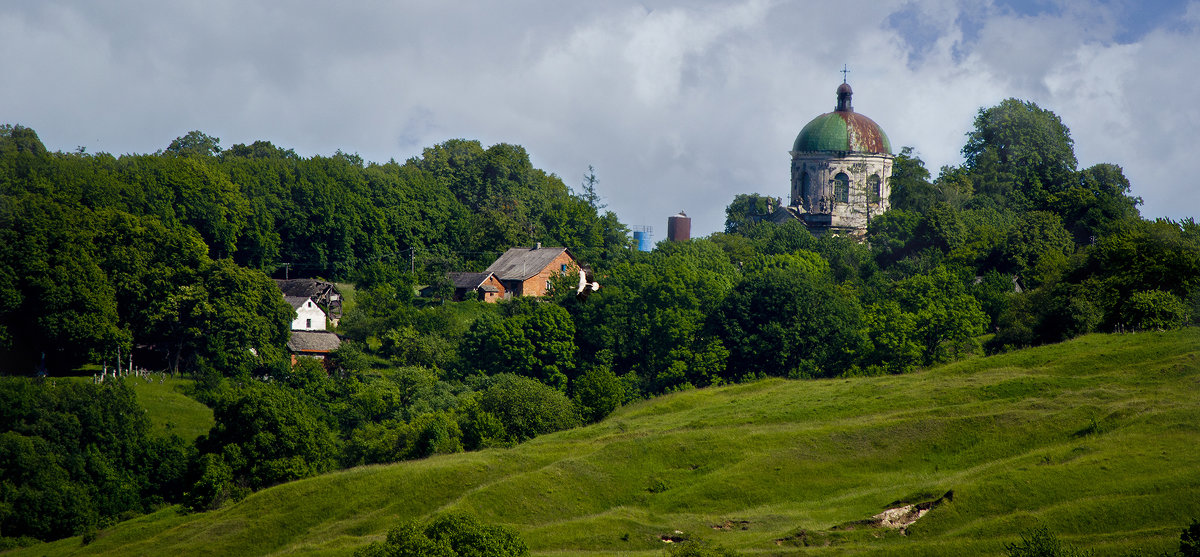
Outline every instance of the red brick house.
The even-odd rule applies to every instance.
[[[525,247],[512,248],[507,251],[488,267],[484,272],[494,275],[505,289],[504,297],[513,296],[542,296],[549,289],[551,277],[557,274],[564,274],[580,267],[578,262],[566,247],[542,247],[540,243],[531,248]]]

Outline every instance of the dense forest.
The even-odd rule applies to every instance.
[[[218,139],[193,131],[152,156],[48,152],[31,128],[0,126],[0,370],[11,376],[0,381],[0,533],[9,544],[88,533],[129,516],[178,502],[187,513],[212,509],[256,489],[338,468],[518,443],[540,434],[599,420],[623,403],[672,391],[774,376],[808,378],[901,373],[964,357],[1059,341],[1086,333],[1180,328],[1200,320],[1200,227],[1193,221],[1144,220],[1120,167],[1106,163],[1079,170],[1070,133],[1056,115],[1031,103],[1011,99],[979,111],[958,167],[943,167],[935,178],[910,148],[895,157],[890,211],[871,220],[865,243],[839,236],[814,237],[800,224],[759,222],[769,197],[748,192],[731,200],[724,232],[681,243],[662,242],[651,252],[634,251],[626,228],[601,203],[591,171],[577,190],[532,165],[523,148],[452,139],[402,163],[371,164],[346,153],[306,158],[263,141],[221,149]],[[489,304],[418,297],[416,286],[445,284],[447,270],[481,270],[505,248],[536,243],[569,247],[603,284],[584,304],[575,299],[571,277],[563,277],[546,297]],[[195,379],[192,395],[214,409],[215,427],[195,442],[149,436],[131,394],[118,383],[54,382],[84,365],[127,363],[131,350],[155,346],[166,369]],[[292,311],[269,276],[320,276],[354,286],[354,300],[336,331],[346,340],[326,366],[307,358],[291,366],[284,351]]]

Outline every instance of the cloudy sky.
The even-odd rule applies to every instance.
[[[940,166],[961,164],[960,150],[977,111],[1013,96],[1053,110],[1071,130],[1081,168],[1105,161],[1122,165],[1148,218],[1200,216],[1200,183],[1193,165],[1200,118],[1200,0],[1039,0],[645,1],[461,1],[331,2],[214,0],[179,2],[100,1],[0,3],[0,121],[33,127],[50,150],[121,153],[153,153],[190,130],[202,130],[227,146],[264,139],[307,156],[349,152],[377,162],[419,156],[423,148],[453,138],[521,144],[538,166],[577,188],[589,164],[594,167],[603,199],[625,224],[654,226],[656,240],[665,236],[666,217],[682,209],[692,216],[694,235],[722,229],[725,207],[737,193],[788,194],[790,145],[805,122],[833,108],[843,65],[849,66],[855,109],[881,124],[895,148],[911,145],[935,175]]]

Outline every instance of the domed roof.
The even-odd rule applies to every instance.
[[[794,142],[793,151],[804,152],[820,151],[841,152],[856,152],[880,154],[891,154],[890,142],[881,127],[868,117],[854,112],[850,102],[852,91],[848,84],[844,83],[838,87],[838,103],[835,111],[818,116],[808,123],[801,131]]]

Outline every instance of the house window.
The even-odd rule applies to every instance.
[[[877,204],[880,202],[881,194],[881,181],[879,175],[873,174],[867,179],[867,190],[869,202],[873,204]]]
[[[306,320],[306,328],[311,328],[312,326],[312,320],[313,319],[309,318],[307,319]]]
[[[567,265],[566,264],[562,264],[561,267],[561,271],[562,273],[566,273],[567,269]]]
[[[848,176],[844,173],[838,173],[834,179],[834,197],[836,201],[844,203],[848,202],[849,194],[849,181]]]

